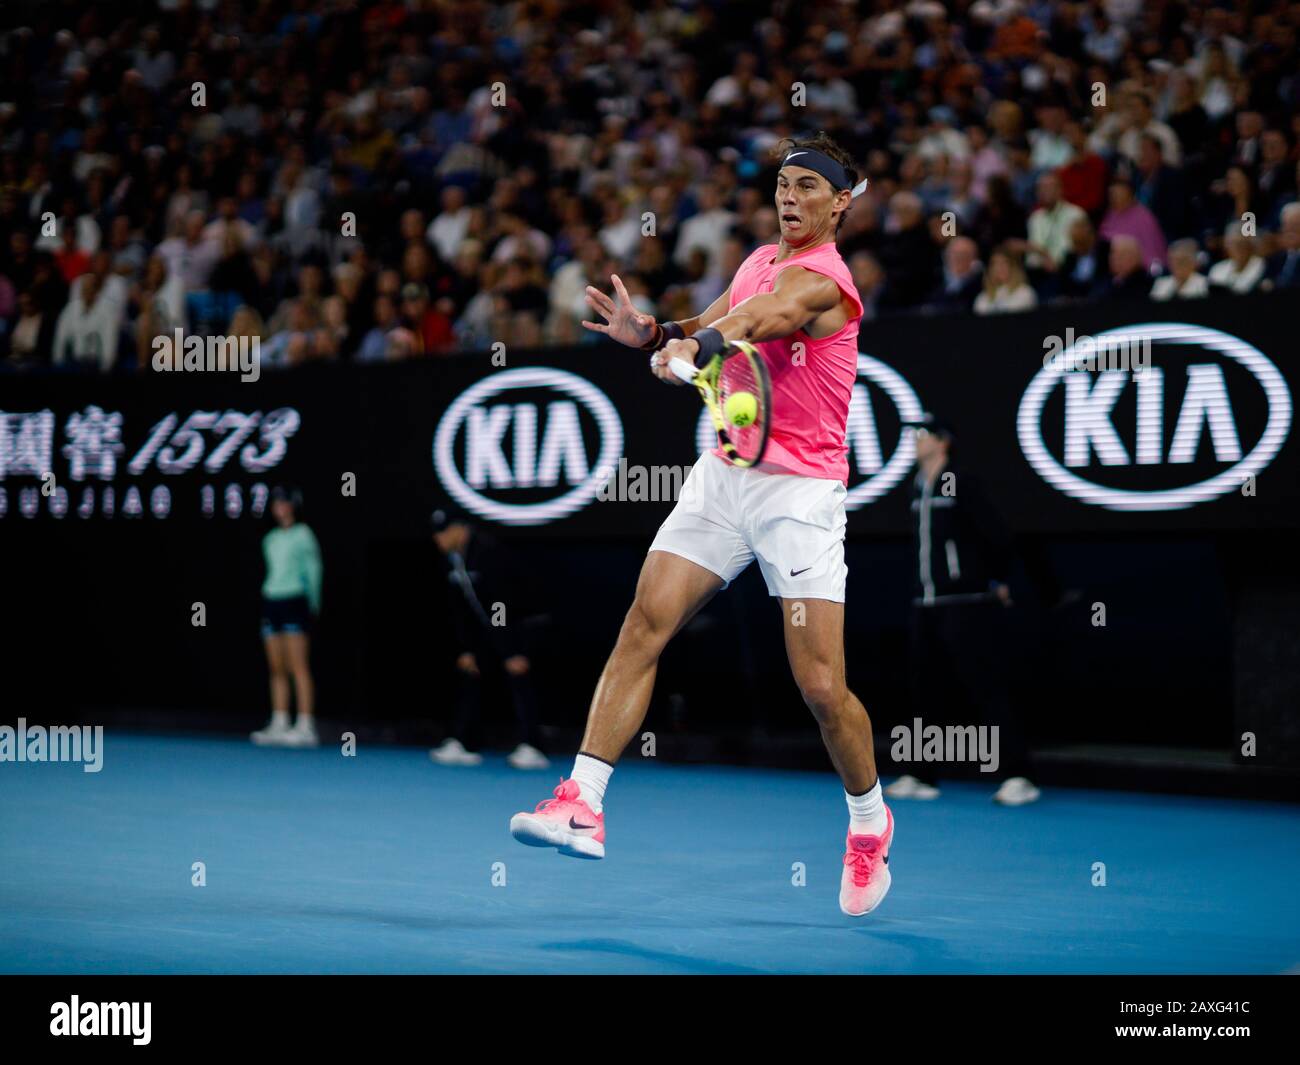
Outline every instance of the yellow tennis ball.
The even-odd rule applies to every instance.
[[[753,423],[757,416],[757,402],[755,396],[748,392],[738,392],[729,396],[724,404],[724,415],[733,426],[743,428]]]

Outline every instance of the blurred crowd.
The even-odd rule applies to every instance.
[[[46,0],[5,0],[0,21],[0,365],[148,370],[154,337],[174,331],[259,338],[265,367],[319,360],[381,361],[484,348],[593,342],[582,291],[618,272],[636,303],[662,320],[691,317],[719,295],[746,254],[779,235],[772,195],[778,142],[823,128],[847,148],[872,183],[852,207],[838,239],[870,317],[895,314],[1008,313],[1071,299],[1196,299],[1300,286],[1298,4],[1156,0],[924,0],[612,2],[608,0],[167,0],[119,5]]]

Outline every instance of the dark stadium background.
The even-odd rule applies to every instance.
[[[1072,324],[1197,320],[1252,339],[1297,389],[1294,315],[1300,223],[1287,230],[1282,213],[1296,198],[1300,91],[1295,5],[1269,4],[717,3],[237,2],[209,3],[4,3],[0,26],[0,411],[56,410],[58,428],[89,404],[127,412],[131,453],[162,410],[301,408],[305,424],[284,465],[259,480],[299,482],[326,555],[326,608],[314,654],[322,719],[369,736],[425,742],[440,735],[453,674],[444,597],[425,523],[443,495],[429,460],[431,426],[462,384],[491,372],[486,349],[500,339],[515,365],[592,366],[627,354],[591,346],[571,308],[550,303],[555,275],[577,261],[594,283],[620,271],[664,320],[695,314],[727,258],[761,241],[778,137],[827,129],[874,179],[841,236],[870,307],[860,341],[937,401],[985,455],[1027,559],[1015,573],[1017,692],[1039,747],[1143,745],[1186,768],[1211,751],[1207,788],[1229,771],[1246,726],[1273,736],[1268,757],[1294,763],[1300,602],[1293,540],[1300,522],[1295,440],[1286,442],[1256,500],[1227,499],[1164,515],[1109,515],[1049,493],[1022,468],[1008,421],[1047,335]],[[0,532],[0,640],[7,715],[243,731],[265,717],[265,677],[256,625],[262,522],[200,517],[197,475],[176,478],[171,519],[20,518],[16,499],[38,479],[11,474]],[[1075,171],[1092,226],[1105,228],[1109,178],[1130,178],[1169,242],[1189,240],[1215,291],[1204,300],[1155,304],[1107,275],[1082,297],[1031,270],[1037,312],[992,318],[944,304],[941,216],[956,185],[930,148],[977,126],[989,140],[994,188],[963,226],[984,262],[1026,238],[1042,158],[1065,151],[1060,121],[1081,123],[1101,172]],[[751,571],[668,651],[649,722],[671,756],[824,766],[814,727],[787,675],[774,609]],[[503,529],[534,578],[538,676],[557,753],[571,745],[660,509],[648,504],[535,530]],[[265,348],[281,359],[256,384],[148,374],[139,346],[163,297],[142,286],[147,260],[195,218],[210,228],[230,198],[256,242],[218,260],[223,288],[190,285],[183,311],[194,332],[231,333],[237,305],[253,310]],[[849,677],[885,732],[912,715],[902,680],[911,559],[901,487],[850,525]],[[128,279],[115,363],[103,372],[54,350],[53,325],[73,298],[69,282],[106,270]],[[678,394],[620,403],[624,429],[646,447],[662,429],[683,463],[695,411]],[[465,189],[480,260],[461,268],[424,236],[451,185]],[[1119,132],[1136,89],[1182,154],[1149,175]],[[423,289],[426,309],[380,337],[382,366],[360,365],[375,296]],[[701,259],[672,264],[674,244],[715,193],[735,217]],[[109,261],[37,244],[44,211],[74,228],[91,219]],[[1243,205],[1258,219],[1245,283],[1213,282]],[[657,210],[666,263],[621,253],[619,223]],[[24,296],[44,315],[32,351],[17,344]],[[1195,106],[1175,110],[1173,77],[1195,71]],[[710,659],[743,676],[743,691],[720,687]],[[909,226],[903,192],[921,198],[923,223]],[[358,473],[357,499],[338,494],[342,471]],[[1087,606],[1107,602],[1107,628],[1089,625]],[[357,237],[341,238],[334,217],[355,213]],[[1163,255],[1139,272],[1140,288],[1165,271]],[[509,104],[493,110],[482,94],[504,84]],[[188,624],[194,601],[209,606],[206,629]],[[1107,112],[1090,103],[1097,82],[1113,94]],[[810,86],[808,106],[790,104],[793,82]],[[205,83],[208,106],[192,106],[192,82]],[[630,368],[619,397],[638,395]],[[253,484],[246,473],[207,480]]]

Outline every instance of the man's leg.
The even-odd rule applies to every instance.
[[[516,840],[531,846],[554,847],[567,856],[596,859],[605,857],[603,796],[613,765],[642,724],[646,714],[660,655],[667,643],[722,585],[724,580],[711,571],[674,553],[651,549],[643,566],[635,598],[593,695],[582,746],[576,758],[572,776],[555,789],[555,798],[540,805],[534,812],[520,812],[511,819],[511,832]]]
[[[560,853],[585,859],[605,856],[604,793],[615,763],[644,722],[661,654],[668,642],[715,593],[753,561],[754,553],[740,529],[743,516],[738,496],[739,479],[745,474],[710,454],[704,454],[684,482],[676,506],[660,528],[643,564],[634,600],[595,689],[582,742],[571,776],[555,790],[555,798],[511,819],[511,835],[526,845],[556,847]]]
[[[641,572],[634,601],[624,621],[614,649],[606,663],[594,693],[580,752],[613,765],[636,733],[645,719],[661,653],[669,641],[722,586],[722,579],[704,567],[672,553],[652,550],[647,556]]]
[[[826,748],[847,792],[859,795],[874,788],[877,776],[870,719],[863,705],[846,685],[843,628],[844,607],[842,603],[821,599],[798,600],[782,598],[786,649],[793,675],[806,704],[816,718]]]
[[[871,726],[866,710],[846,685],[843,636],[843,603],[822,599],[782,599],[786,647],[793,674],[806,703],[818,722],[826,748],[844,784],[850,819],[838,901],[842,912],[855,918],[872,912],[888,893],[891,883],[888,858],[893,838],[893,820],[884,803],[876,769]]]

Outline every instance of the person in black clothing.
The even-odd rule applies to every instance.
[[[889,212],[897,231],[882,236],[876,254],[886,274],[886,285],[880,301],[881,309],[896,310],[920,305],[933,289],[939,274],[939,252],[931,237],[920,198],[913,193],[906,191],[893,194],[889,204]]]
[[[968,237],[958,236],[952,238],[945,247],[943,253],[943,280],[929,298],[928,305],[935,310],[950,311],[970,311],[984,284],[984,266],[979,260],[979,250],[974,240]]]
[[[1102,293],[1108,281],[1109,243],[1099,237],[1091,221],[1086,218],[1078,218],[1072,224],[1070,234],[1070,248],[1055,274],[1056,288],[1060,296],[1078,299],[1091,299]]]
[[[544,769],[550,764],[539,748],[536,699],[531,680],[531,661],[527,654],[518,603],[522,584],[511,553],[457,512],[441,508],[432,515],[433,539],[444,561],[450,591],[449,603],[456,641],[458,686],[455,713],[448,736],[429,756],[440,765],[472,766],[481,764],[483,758],[473,751],[481,709],[482,672],[495,666],[503,672],[514,705],[518,743],[506,761],[516,769]],[[504,608],[508,602],[512,606],[508,616]]]
[[[1027,778],[1027,754],[1022,731],[1012,706],[1007,670],[1007,611],[1011,603],[1007,578],[1012,556],[1009,537],[974,475],[952,466],[953,433],[947,424],[928,414],[915,423],[917,462],[911,505],[916,563],[911,630],[911,685],[915,717],[927,726],[980,724],[995,729],[996,774],[1003,780],[993,799],[1007,805],[1020,805],[1038,799],[1039,791]],[[892,797],[933,799],[939,795],[930,762],[910,763],[910,772],[884,790]]]
[[[1255,183],[1259,195],[1262,224],[1271,228],[1280,223],[1280,213],[1283,205],[1296,199],[1296,169],[1287,133],[1281,129],[1267,129],[1261,136],[1261,161]]]
[[[991,176],[987,184],[986,202],[977,219],[972,235],[982,249],[991,250],[1006,242],[1023,239],[1027,231],[1027,215],[1016,199],[1010,180],[1005,174],[998,173]]]
[[[1187,194],[1182,173],[1177,169],[1166,164],[1161,139],[1147,133],[1140,139],[1139,160],[1134,177],[1136,199],[1151,211],[1167,239],[1171,241],[1189,235],[1190,229],[1187,223]]]
[[[1115,236],[1110,246],[1109,255],[1110,278],[1102,294],[1109,298],[1131,300],[1148,298],[1153,284],[1153,278],[1144,267],[1141,248],[1136,238],[1125,235]]]
[[[1274,287],[1279,289],[1300,288],[1300,204],[1293,203],[1285,206],[1281,213],[1281,227],[1278,235],[1279,249],[1269,260],[1269,277]]]

